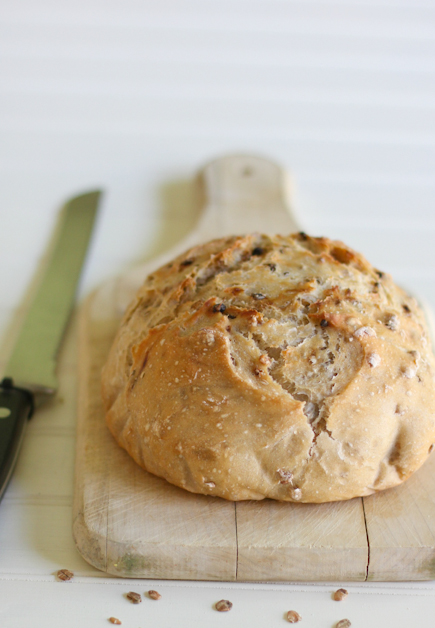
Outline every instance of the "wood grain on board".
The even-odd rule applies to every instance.
[[[434,457],[403,486],[368,498],[319,505],[279,503],[269,500],[232,503],[218,498],[191,494],[145,472],[116,443],[106,427],[100,396],[100,372],[123,311],[148,272],[193,244],[222,235],[257,230],[271,233],[296,231],[298,227],[286,209],[283,172],[273,163],[254,157],[236,156],[218,160],[206,166],[199,181],[204,213],[196,229],[187,239],[151,265],[143,266],[107,283],[89,298],[82,310],[79,355],[79,392],[76,473],[74,508],[74,536],[78,548],[86,560],[101,570],[122,577],[238,581],[315,581],[414,580],[434,578],[435,569],[435,504]]]
[[[367,529],[370,546],[370,564],[368,579],[376,581],[407,580],[428,580],[435,579],[435,457],[431,456],[422,468],[401,485],[395,488],[363,499],[367,523]]]

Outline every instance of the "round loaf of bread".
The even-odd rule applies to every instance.
[[[124,317],[103,371],[103,396],[108,425],[115,439],[145,470],[189,491],[236,500],[271,498],[284,501],[325,502],[362,496],[400,484],[422,465],[435,443],[435,364],[423,315],[415,300],[394,284],[390,276],[374,268],[360,255],[340,242],[299,233],[285,237],[254,234],[218,239],[192,249],[148,277]]]

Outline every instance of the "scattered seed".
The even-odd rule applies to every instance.
[[[351,622],[347,619],[343,619],[339,621],[338,621],[335,628],[350,628],[351,624]]]
[[[183,266],[187,266],[193,264],[193,261],[195,260],[189,259],[185,260],[179,265]]]
[[[293,610],[289,610],[287,614],[287,619],[289,623],[296,623],[302,620],[302,619],[301,615],[297,612]]]
[[[213,309],[213,312],[221,312],[221,313],[225,312],[226,308],[226,306],[222,303],[218,304],[215,304],[212,309]]]
[[[320,326],[324,328],[328,326],[329,324],[327,320],[326,319],[322,319],[320,322]]]
[[[276,270],[276,264],[275,264],[272,263],[268,265],[271,272],[275,272]]]
[[[345,589],[341,588],[334,592],[333,599],[336,601],[341,601],[345,599],[348,595],[348,591]]]
[[[308,238],[307,234],[304,232],[302,231],[298,233],[299,237],[303,240],[307,240]]]
[[[138,604],[141,603],[142,600],[141,595],[135,592],[129,592],[126,597],[134,604]]]
[[[229,319],[236,319],[236,315],[232,314],[229,314],[227,315]]]
[[[411,310],[408,305],[404,304],[402,306],[404,311],[408,313],[412,312],[411,311]]]
[[[383,278],[384,274],[383,272],[377,270],[375,271],[379,278]]]
[[[153,590],[149,590],[148,593],[149,597],[154,600],[158,600],[161,599],[162,596],[157,591]]]
[[[255,247],[252,251],[252,255],[255,256],[261,256],[264,252],[264,250],[260,247]]]
[[[222,612],[230,611],[233,605],[229,600],[221,600],[216,603],[215,607],[217,611]]]
[[[114,617],[110,617],[109,620],[112,624],[121,625],[122,623],[119,619]]]
[[[58,579],[62,581],[71,581],[75,574],[67,569],[61,569],[56,574]]]
[[[254,293],[251,295],[254,299],[258,300],[262,300],[266,298],[266,295],[265,295],[261,293]]]

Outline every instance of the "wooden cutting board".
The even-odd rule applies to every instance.
[[[281,503],[270,500],[232,503],[219,498],[191,494],[143,471],[115,442],[106,427],[100,397],[100,372],[124,309],[148,273],[194,244],[222,235],[260,231],[268,233],[287,233],[299,230],[287,207],[285,177],[279,167],[266,160],[250,156],[229,156],[208,164],[198,176],[198,189],[203,209],[202,217],[195,231],[183,242],[164,256],[105,284],[88,299],[81,312],[79,364],[79,399],[73,532],[78,549],[86,560],[99,569],[121,577],[236,581],[307,581],[422,580],[435,578],[435,456],[431,457],[420,471],[402,486],[370,497],[320,505]]]

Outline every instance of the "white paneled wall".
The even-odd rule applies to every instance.
[[[230,151],[250,151],[272,157],[292,171],[296,185],[295,207],[301,226],[309,232],[343,238],[401,281],[418,284],[435,306],[433,247],[435,223],[435,2],[412,0],[369,1],[295,0],[96,0],[2,0],[0,14],[0,211],[6,219],[0,231],[2,258],[14,272],[0,276],[3,311],[16,307],[31,275],[32,265],[42,254],[61,200],[81,189],[102,185],[107,192],[83,287],[84,291],[118,270],[175,243],[195,222],[186,197],[177,201],[177,185],[169,199],[166,188],[191,176],[204,161]]]

